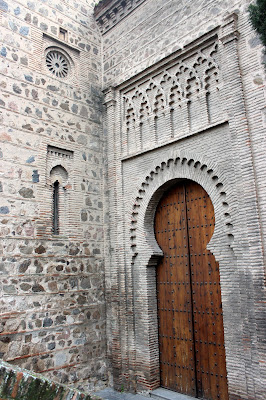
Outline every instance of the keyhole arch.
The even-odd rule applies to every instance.
[[[219,265],[214,256],[206,247],[214,231],[215,219],[214,208],[210,198],[201,185],[190,180],[184,180],[178,182],[163,193],[156,208],[154,226],[156,240],[162,251],[163,255],[156,268],[156,278],[158,313],[158,320],[161,386],[187,395],[214,400],[219,399],[228,400],[228,395],[225,356],[223,317],[220,284]]]
[[[145,175],[140,178],[136,193],[132,195],[132,206],[128,221],[130,240],[128,250],[132,255],[130,262],[130,274],[133,284],[132,295],[134,299],[133,307],[138,323],[135,327],[135,344],[141,343],[147,350],[146,354],[138,352],[132,362],[145,366],[141,371],[142,376],[146,376],[146,365],[149,365],[150,381],[151,386],[155,388],[160,386],[159,349],[157,331],[156,276],[157,265],[163,254],[155,238],[154,231],[154,217],[156,208],[163,194],[171,185],[181,180],[188,179],[197,183],[203,187],[210,197],[214,207],[216,223],[215,231],[208,245],[208,249],[213,253],[220,266],[222,294],[226,300],[226,279],[229,266],[235,262],[235,253],[237,246],[234,229],[235,210],[233,206],[234,196],[229,192],[230,184],[223,173],[218,164],[196,154],[189,152],[176,153],[166,149],[164,153],[150,165]],[[225,301],[224,308],[224,318],[226,342],[227,344],[231,321],[230,319],[231,311],[230,306]],[[227,355],[227,362],[230,366],[234,359],[229,351]],[[230,222],[230,231],[226,231],[228,222]]]
[[[146,244],[151,250],[151,255],[147,266],[157,266],[157,264],[163,255],[163,251],[159,245],[156,239],[154,229],[154,222],[156,211],[161,199],[165,193],[173,187],[183,182],[192,182],[202,187],[210,199],[210,203],[215,216],[215,212],[214,203],[211,194],[208,194],[205,188],[200,183],[193,179],[184,177],[174,178],[162,183],[153,194],[149,200],[145,212],[143,224],[145,234]],[[209,239],[208,243],[206,243],[206,249],[213,248],[213,243],[216,239],[215,237],[216,229],[214,223],[213,231]]]
[[[212,221],[210,221],[211,229],[209,229],[208,236],[205,236],[205,240],[204,245],[206,251],[209,251],[208,246],[214,234],[215,228],[215,212],[213,203],[209,195],[203,187],[197,182],[190,179],[185,179],[179,178],[181,179],[176,179],[166,182],[168,183],[161,188],[162,193],[157,201],[157,205],[153,209],[154,213],[154,217],[153,224],[149,228],[150,233],[152,233],[157,244],[161,250],[162,257],[164,253],[163,249],[158,242],[155,232],[155,219],[158,208],[162,199],[168,191],[174,190],[175,187],[179,185],[186,185],[193,184],[201,188],[208,203],[208,213],[212,215]],[[207,214],[204,214],[204,217],[207,218]],[[148,227],[148,224],[145,226]]]

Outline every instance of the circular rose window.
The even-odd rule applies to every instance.
[[[69,65],[67,60],[65,56],[61,53],[55,50],[52,50],[47,53],[46,58],[46,64],[51,73],[55,75],[60,78],[63,78],[67,76],[69,68]]]

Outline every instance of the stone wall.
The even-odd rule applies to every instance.
[[[0,331],[1,357],[10,363],[43,374],[55,381],[70,384],[86,390],[105,385],[107,378],[106,359],[103,244],[102,120],[101,69],[101,39],[92,16],[94,1],[9,1],[0,0],[1,41],[0,48],[0,79],[1,93],[0,97],[1,183],[0,227],[2,260],[0,265],[1,281],[1,327]],[[59,198],[58,213],[59,231],[55,231],[53,212],[55,181],[59,182]]]

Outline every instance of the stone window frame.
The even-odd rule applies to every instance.
[[[67,189],[69,185],[69,174],[66,168],[61,164],[55,161],[55,165],[50,169],[49,178],[49,185],[51,192],[51,234],[54,236],[60,236],[65,235],[68,227],[67,219],[68,215],[67,205],[68,201],[68,194]],[[57,171],[54,174],[53,171]]]
[[[60,46],[53,45],[49,45],[51,46],[46,47],[44,53],[44,63],[46,72],[52,77],[63,81],[69,83],[73,78],[75,74],[74,72],[75,70],[75,66],[74,62],[72,58],[67,51]],[[53,51],[63,55],[65,58],[67,62],[69,68],[68,69],[67,75],[65,77],[61,77],[57,76],[52,72],[49,69],[46,62],[47,58],[47,55]]]
[[[71,230],[70,215],[71,203],[73,195],[73,191],[74,177],[73,173],[74,151],[67,148],[59,147],[54,144],[47,144],[46,151],[46,187],[49,192],[49,199],[47,211],[50,210],[49,224],[48,229],[50,234],[57,237],[57,238],[69,236]],[[57,209],[55,209],[55,196],[58,195],[58,202]],[[55,183],[58,182],[58,190],[56,194]],[[57,217],[58,221],[55,221]]]
[[[58,80],[63,83],[70,84],[79,87],[80,63],[80,49],[71,44],[67,43],[67,38],[64,40],[49,34],[43,32],[42,37],[42,41],[40,45],[42,53],[39,56],[38,62],[41,63],[41,71],[48,76],[54,80]],[[57,77],[52,73],[48,69],[46,65],[46,57],[47,53],[53,49],[63,54],[66,58],[70,67],[68,75],[64,78]]]

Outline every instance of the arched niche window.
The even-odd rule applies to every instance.
[[[60,215],[63,210],[63,201],[62,197],[65,189],[64,188],[67,183],[68,178],[68,174],[65,168],[60,165],[56,165],[58,166],[53,167],[50,173],[50,177],[53,191],[52,200],[52,235],[59,235],[61,232]]]

